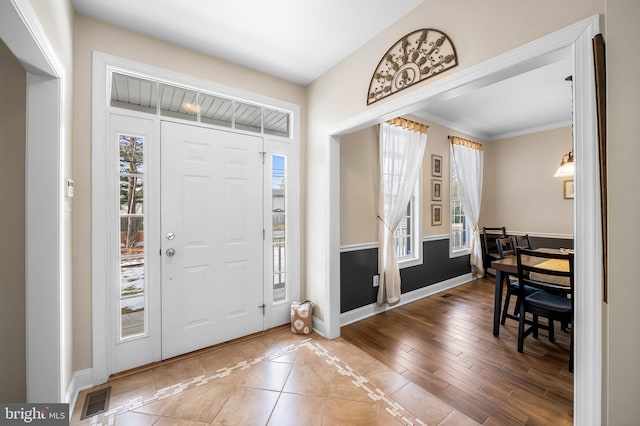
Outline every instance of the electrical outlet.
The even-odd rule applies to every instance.
[[[373,278],[373,287],[378,287],[379,285],[379,275],[374,275]]]

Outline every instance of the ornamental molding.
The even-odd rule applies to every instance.
[[[447,35],[438,30],[432,29],[420,29],[404,36],[391,47],[381,59],[371,79],[367,100],[367,105],[371,104],[424,80],[432,77],[458,65],[455,47]]]

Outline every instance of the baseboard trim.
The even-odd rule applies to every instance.
[[[402,294],[400,303],[390,307],[388,305],[378,306],[374,303],[340,314],[340,325],[344,326],[395,308],[415,301],[456,287],[467,283],[473,280],[472,274],[468,273],[463,275]]]
[[[79,392],[83,390],[88,389],[94,386],[93,381],[93,368],[82,370],[74,372],[65,397],[65,401],[69,403],[69,419],[72,416],[74,408],[76,404]]]

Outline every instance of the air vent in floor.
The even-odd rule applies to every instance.
[[[107,387],[102,389],[88,393],[86,396],[83,408],[81,415],[81,420],[107,411],[108,407],[110,392],[111,387]]]

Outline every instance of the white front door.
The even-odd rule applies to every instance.
[[[164,359],[263,330],[263,269],[264,228],[263,223],[263,138],[243,134],[167,122],[161,123],[161,226],[162,290],[162,358]]]

